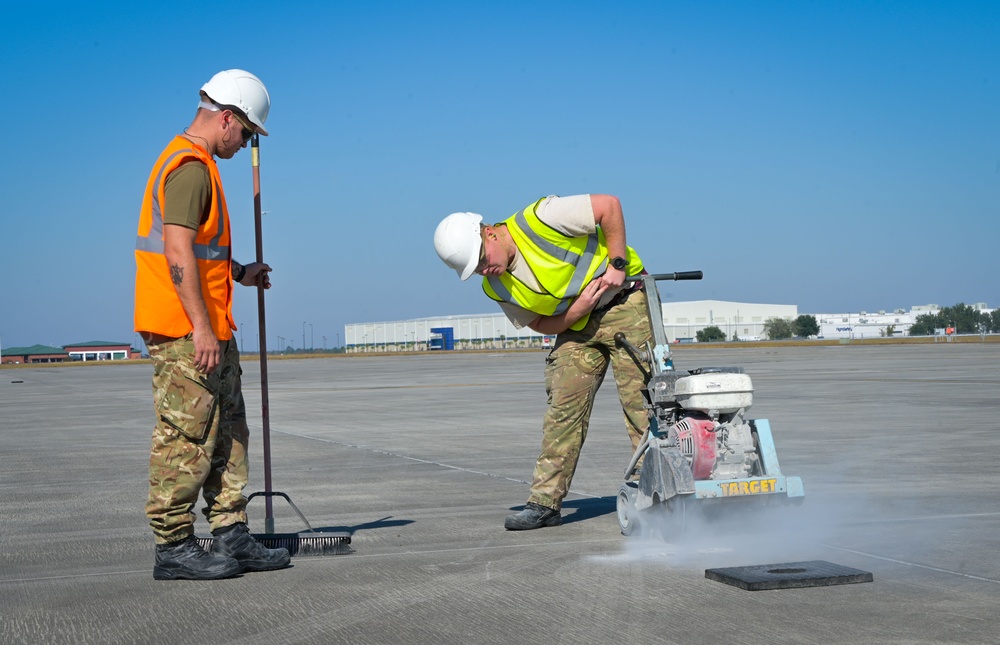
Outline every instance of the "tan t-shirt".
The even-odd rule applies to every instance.
[[[208,168],[204,163],[195,160],[186,162],[168,175],[164,188],[165,194],[165,203],[163,207],[163,220],[165,224],[175,224],[196,230],[208,218],[211,196],[211,180]]]

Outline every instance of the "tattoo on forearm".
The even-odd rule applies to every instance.
[[[175,264],[170,266],[170,273],[172,282],[176,285],[180,285],[183,281],[184,267]]]

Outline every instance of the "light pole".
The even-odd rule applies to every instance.
[[[313,324],[311,323],[309,324],[310,332],[310,350],[311,352],[314,348],[314,331]]]
[[[305,345],[305,329],[306,323],[307,322],[303,321],[303,325],[302,344],[302,349],[304,353]]]

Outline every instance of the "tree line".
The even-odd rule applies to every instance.
[[[934,314],[919,314],[908,332],[910,336],[931,335],[938,329],[955,328],[955,333],[964,334],[1000,333],[1000,309],[995,310],[988,314],[980,310],[975,309],[963,303],[959,303],[951,307],[945,307]]]
[[[908,332],[910,336],[933,335],[937,329],[954,328],[954,333],[968,334],[1000,333],[1000,308],[988,313],[960,303],[950,307],[944,307],[935,314],[919,314]],[[770,318],[764,322],[764,332],[768,339],[775,340],[789,339],[795,337],[805,338],[819,334],[819,325],[814,315],[800,315],[794,321],[778,318]],[[715,342],[727,340],[726,334],[717,326],[709,326],[697,332],[696,337],[698,342]],[[887,329],[887,334],[892,335],[894,326],[890,325]],[[740,340],[734,333],[732,340]]]
[[[779,318],[771,318],[764,322],[764,332],[770,340],[778,340],[799,337],[803,338],[818,335],[819,331],[819,325],[814,315],[801,315],[792,321]],[[696,336],[697,342],[714,342],[727,340],[725,333],[718,326],[709,326],[697,332]],[[732,340],[736,341],[741,340],[735,333]]]

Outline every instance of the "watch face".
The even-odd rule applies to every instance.
[[[612,259],[611,263],[613,267],[620,270],[625,268],[627,265],[627,261],[623,258],[620,257]]]

